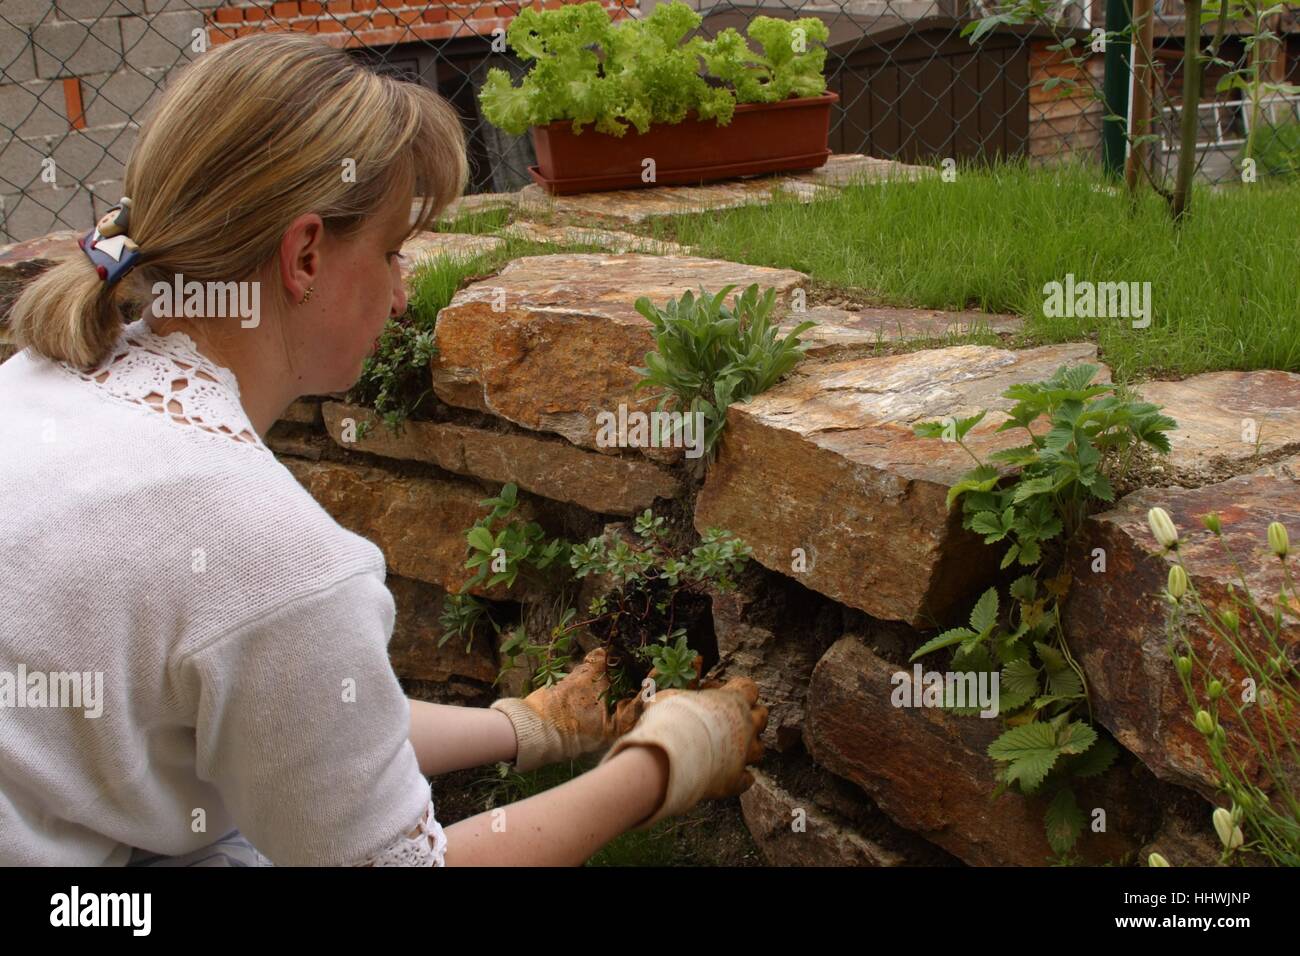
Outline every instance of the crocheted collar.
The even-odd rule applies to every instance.
[[[204,356],[190,336],[180,331],[160,335],[152,329],[143,317],[125,326],[108,356],[91,370],[80,370],[64,363],[64,368],[81,378],[96,385],[112,399],[163,414],[165,420],[195,428],[268,453],[242,407],[238,382],[234,372]]]
[[[154,332],[146,319],[142,317],[124,326],[121,338],[142,347],[153,349],[169,357],[181,359],[215,378],[229,389],[237,400],[242,397],[237,378],[231,370],[213,361],[200,351],[196,343],[186,332],[177,330],[163,335]]]

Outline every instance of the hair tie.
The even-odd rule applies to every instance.
[[[101,280],[112,286],[127,274],[134,266],[139,253],[139,246],[127,236],[131,201],[128,197],[122,197],[118,205],[111,208],[99,219],[96,227],[79,241],[79,246],[94,265]]]

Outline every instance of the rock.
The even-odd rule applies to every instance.
[[[383,552],[390,572],[432,584],[454,593],[474,574],[464,568],[467,549],[464,533],[486,512],[477,502],[488,496],[479,486],[468,482],[396,476],[379,469],[328,462],[311,462],[285,458],[282,462],[340,524],[374,542]],[[500,583],[488,592],[476,586],[469,593],[487,598],[519,600],[529,596],[521,581],[509,591]],[[529,502],[521,501],[516,513],[521,521],[533,520],[534,514]]]
[[[969,416],[984,408],[993,409],[965,440],[979,455],[1023,443],[1014,433],[995,433],[1012,403],[999,396],[1013,383],[1045,379],[1062,364],[1096,361],[1094,346],[1072,343],[1019,351],[972,345],[807,366],[751,402],[730,406],[719,454],[696,501],[695,528],[715,526],[732,531],[752,546],[757,561],[821,593],[876,617],[927,627],[967,612],[977,590],[997,568],[983,540],[961,528],[960,508],[946,508],[946,492],[973,463],[957,443],[915,437],[911,426],[918,421]],[[806,554],[807,570],[793,571],[792,552],[798,547]]]
[[[739,797],[744,818],[754,840],[770,866],[857,866],[886,867],[903,865],[905,861],[902,857],[866,839],[849,826],[792,795],[761,770],[753,769],[754,784]]]
[[[452,201],[440,214],[440,221],[449,223],[461,215],[484,212],[501,208],[512,209],[517,205],[519,198],[517,193],[479,193],[463,195]],[[412,205],[412,218],[419,213],[420,201],[416,200]]]
[[[521,258],[510,263],[498,275],[463,288],[439,314],[435,338],[438,351],[432,362],[433,389],[445,403],[493,414],[529,429],[559,433],[575,445],[598,449],[599,411],[618,415],[620,403],[630,412],[651,412],[657,403],[651,389],[635,389],[640,377],[634,370],[654,348],[651,324],[633,308],[637,297],[647,296],[659,306],[691,289],[715,292],[729,284],[737,284],[736,295],[749,283],[775,287],[780,297],[806,280],[802,273],[706,259],[633,254],[561,254]]]
[[[321,444],[318,437],[302,426],[278,420],[268,431],[264,438],[265,444],[278,456],[286,455],[318,461],[322,457]]]
[[[1003,732],[1001,720],[951,715],[938,708],[893,707],[891,675],[902,669],[877,656],[851,636],[837,641],[817,665],[810,690],[805,740],[816,763],[860,786],[897,824],[922,836],[973,866],[1010,865],[1039,866],[1055,859],[1044,834],[1045,797],[1006,792],[992,800],[998,764],[986,755],[988,745]],[[1096,808],[1105,810],[1106,832],[1096,833],[1085,827],[1074,849],[1089,864],[1131,858],[1153,825],[1155,807],[1143,794],[1154,781],[1132,760],[1118,762],[1108,773],[1073,785],[1081,807],[1090,821]]]
[[[402,247],[402,253],[406,258],[401,264],[402,274],[407,280],[424,261],[440,258],[467,260],[498,248],[505,242],[501,238],[489,235],[421,232],[409,238]]]
[[[852,181],[909,180],[933,174],[934,170],[853,154],[835,154],[820,169],[790,174],[775,174],[733,179],[693,186],[661,186],[651,189],[625,189],[564,196],[549,196],[538,183],[525,186],[518,192],[520,214],[526,217],[542,215],[580,224],[615,228],[641,222],[652,217],[687,214],[770,202],[774,191],[793,196],[805,202],[821,197],[826,189]]]
[[[801,743],[807,690],[814,667],[827,647],[837,639],[841,615],[839,607],[794,582],[784,581],[765,569],[751,566],[731,592],[711,591],[712,615],[720,663],[710,675],[722,680],[741,676],[750,677],[758,684],[761,702],[769,708],[768,723],[761,739],[766,747],[782,752]]]
[[[1084,670],[1093,695],[1095,717],[1160,778],[1194,788],[1211,800],[1216,795],[1215,772],[1167,648],[1166,607],[1158,596],[1165,589],[1170,561],[1160,552],[1147,523],[1148,509],[1158,506],[1168,511],[1180,533],[1180,553],[1195,590],[1216,615],[1233,604],[1226,587],[1242,588],[1232,561],[1200,519],[1209,512],[1219,512],[1224,540],[1244,570],[1246,583],[1271,619],[1282,580],[1282,564],[1267,550],[1267,524],[1278,519],[1289,529],[1292,542],[1300,542],[1300,481],[1266,474],[1244,476],[1197,489],[1145,489],[1123,498],[1116,507],[1085,522],[1071,567],[1074,583],[1064,618],[1072,651]],[[1244,675],[1229,646],[1197,619],[1189,619],[1188,636],[1197,655],[1232,693],[1239,692]],[[1259,770],[1244,732],[1226,699],[1219,713],[1229,744],[1249,775]],[[1268,644],[1247,610],[1241,616],[1241,642],[1259,656]],[[1284,626],[1282,640],[1293,664],[1300,656],[1300,625]],[[1105,552],[1105,573],[1092,572],[1097,548]],[[1250,725],[1258,738],[1263,740],[1258,708]],[[1300,713],[1292,719],[1292,740],[1300,736]],[[1300,768],[1291,767],[1292,772],[1300,786]],[[1291,620],[1300,620],[1300,603]]]
[[[1256,458],[1285,450],[1300,451],[1300,374],[1267,370],[1206,373],[1175,382],[1149,382],[1137,387],[1143,399],[1164,406],[1163,413],[1178,421],[1179,428],[1168,433],[1172,447],[1167,463],[1184,484],[1204,484],[1234,476],[1249,468]]]
[[[328,434],[342,447],[392,458],[429,462],[445,470],[498,483],[514,482],[521,488],[550,499],[570,502],[599,513],[632,515],[652,506],[657,498],[675,498],[681,489],[673,475],[635,454],[620,456],[594,454],[554,438],[447,423],[407,421],[399,434],[394,435],[370,409],[331,402],[323,407]],[[345,421],[370,423],[363,437],[351,442],[343,441]]]
[[[77,255],[82,255],[77,244],[83,233],[71,230],[62,230],[40,237],[0,246],[0,324],[6,318],[11,307],[27,282],[53,265]],[[0,352],[0,360],[8,356]]]
[[[1009,334],[1020,330],[1023,321],[1018,316],[970,311],[953,312],[872,306],[851,310],[830,306],[816,306],[801,312],[789,311],[782,319],[779,326],[786,334],[801,321],[812,321],[819,324],[800,335],[801,341],[808,343],[806,356],[818,359],[841,359],[872,350],[883,344],[923,340],[937,340],[984,331],[995,334]]]
[[[551,226],[528,222],[517,222],[501,229],[499,234],[503,236],[553,244],[582,244],[595,245],[617,254],[629,252],[645,252],[660,255],[690,255],[692,250],[676,243],[648,238],[622,231],[585,228],[578,226]]]
[[[395,627],[389,646],[389,657],[395,672],[400,678],[446,683],[458,677],[490,684],[497,676],[496,653],[484,636],[475,637],[467,653],[465,639],[454,636],[439,648],[444,631],[439,622],[446,592],[440,588],[418,581],[390,574],[386,582],[394,598],[397,610]]]
[[[321,400],[312,398],[300,398],[291,403],[279,420],[307,425],[318,425],[321,421]]]

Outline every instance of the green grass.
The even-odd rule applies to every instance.
[[[1259,184],[1196,193],[1191,220],[1178,230],[1170,223],[1162,200],[1147,192],[1133,211],[1122,190],[1108,191],[1099,173],[1079,166],[1045,171],[1010,165],[990,169],[963,168],[951,184],[935,177],[914,183],[852,186],[811,204],[780,196],[773,203],[653,221],[648,233],[694,246],[698,255],[801,270],[821,286],[854,290],[880,304],[943,309],[975,308],[1026,316],[1025,344],[1095,338],[1119,381],[1223,369],[1277,368],[1300,371],[1300,285],[1297,262],[1300,215],[1300,183]],[[1151,281],[1151,327],[1133,330],[1127,320],[1046,318],[1043,285],[1069,274],[1096,282]]]

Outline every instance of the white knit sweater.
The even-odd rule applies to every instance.
[[[134,847],[171,856],[196,850],[236,827],[275,864],[440,863],[445,841],[409,739],[409,705],[386,657],[395,614],[379,549],[338,525],[258,440],[239,403],[234,374],[208,361],[184,334],[158,336],[137,320],[101,366],[86,374],[22,351],[0,366],[0,864],[123,865]]]

